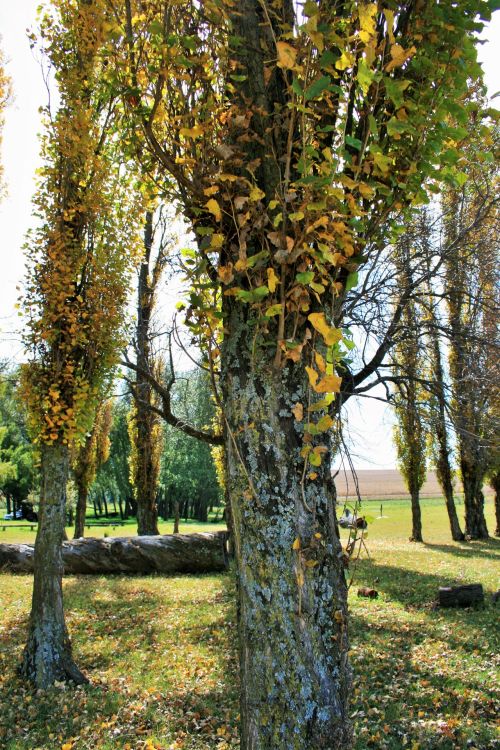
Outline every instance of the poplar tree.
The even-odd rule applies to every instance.
[[[463,174],[466,180],[462,188],[448,189],[443,199],[445,215],[444,228],[448,243],[454,243],[455,253],[445,260],[445,290],[448,313],[449,341],[449,360],[452,396],[451,411],[457,438],[457,451],[464,496],[466,535],[473,539],[483,539],[489,537],[485,518],[483,487],[489,464],[489,413],[498,396],[498,385],[495,380],[498,342],[495,274],[498,257],[498,212],[494,203],[476,231],[461,241],[456,240],[461,228],[498,187],[498,174],[495,166],[486,167],[469,154],[467,171]]]
[[[156,373],[161,362],[152,350],[151,339],[154,333],[153,326],[153,318],[158,290],[168,255],[169,248],[164,231],[162,237],[156,239],[160,246],[154,247],[155,238],[154,215],[151,210],[146,213],[144,229],[144,248],[139,270],[137,292],[137,313],[136,334],[134,344],[136,359],[135,381],[132,386],[134,404],[129,420],[129,431],[131,443],[130,467],[131,479],[137,505],[137,523],[139,535],[159,535],[157,498],[160,470],[160,462],[163,440],[160,417],[154,409],[157,398],[152,387],[147,378],[147,373]]]
[[[109,436],[112,422],[112,403],[110,399],[98,405],[93,426],[85,436],[83,441],[74,446],[71,462],[72,470],[77,492],[77,499],[75,519],[74,539],[83,538],[85,531],[85,521],[89,490],[96,476],[98,468],[108,460],[110,451],[110,440]]]
[[[414,299],[410,299],[405,305],[401,323],[405,330],[404,336],[398,344],[395,351],[396,373],[402,376],[397,386],[395,410],[397,421],[394,432],[399,468],[411,497],[412,523],[412,533],[409,541],[422,542],[422,525],[419,493],[426,477],[426,433],[422,411],[422,402],[423,390],[421,384],[423,373],[422,363],[421,324],[421,314]],[[409,239],[406,235],[398,244],[396,251],[397,256],[396,265],[398,269],[401,290],[403,295],[415,285],[412,266],[412,250]]]
[[[405,2],[369,3],[307,0],[298,13],[292,0],[214,0],[178,2],[125,0],[123,12],[109,32],[117,51],[116,77],[129,113],[130,125],[123,143],[139,154],[141,143],[171,181],[171,198],[178,201],[197,238],[191,256],[188,316],[194,335],[206,340],[207,366],[220,375],[220,403],[224,427],[227,473],[238,574],[241,675],[241,745],[244,750],[301,750],[350,747],[347,596],[334,504],[329,435],[337,414],[346,348],[342,342],[343,305],[347,289],[356,283],[357,271],[373,249],[391,240],[393,228],[405,206],[436,188],[444,166],[451,162],[459,135],[449,118],[450,109],[464,110],[460,100],[470,76],[478,76],[473,35],[483,27],[477,17],[490,18],[489,4],[480,0],[461,0],[456,3]]]
[[[34,202],[37,225],[26,242],[28,273],[23,301],[28,322],[27,346],[31,358],[24,371],[25,397],[29,407],[32,430],[40,446],[42,474],[32,607],[21,672],[42,689],[59,680],[85,681],[74,661],[64,617],[62,593],[62,545],[65,515],[65,491],[68,475],[71,446],[91,429],[97,406],[108,386],[110,370],[115,360],[136,233],[135,210],[126,176],[109,133],[114,113],[105,72],[106,62],[102,49],[107,12],[102,0],[55,0],[42,20],[41,39],[56,76],[61,101],[54,116],[47,112],[45,132],[42,141],[43,166]]]

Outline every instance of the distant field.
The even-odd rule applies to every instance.
[[[339,499],[346,497],[356,497],[356,480],[357,480],[361,496],[368,498],[401,498],[408,497],[408,493],[402,477],[398,470],[358,470],[354,478],[352,471],[345,471],[341,469],[335,479]],[[435,473],[430,471],[421,492],[421,497],[434,497],[441,496],[442,492]],[[458,480],[455,484],[455,490],[458,495],[462,491]],[[485,495],[493,494],[490,486],[484,486]]]

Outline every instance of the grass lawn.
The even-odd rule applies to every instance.
[[[64,581],[68,622],[77,661],[91,679],[91,685],[73,690],[58,686],[40,695],[20,682],[15,673],[23,645],[31,591],[31,577],[3,574],[0,578],[0,747],[4,750],[192,750],[226,750],[237,747],[237,679],[234,595],[231,576],[69,577]],[[498,588],[499,540],[461,544],[450,542],[443,503],[431,500],[423,502],[424,544],[409,544],[410,516],[408,501],[384,501],[384,518],[372,522],[367,541],[370,554],[358,563],[350,594],[352,659],[355,674],[352,707],[357,739],[356,750],[371,748],[395,750],[456,750],[471,747],[493,750],[500,747],[494,724],[499,714],[495,686],[499,652],[497,618],[490,594]],[[438,610],[433,606],[439,584],[482,582],[488,595],[485,607],[471,610]],[[368,600],[356,597],[358,585],[374,586],[380,593],[378,599]],[[373,516],[379,515],[380,501],[363,503],[363,511]],[[492,505],[488,504],[488,521],[493,531]]]
[[[36,526],[25,521],[0,521],[0,543],[24,543],[33,544],[36,536]],[[90,518],[91,528],[85,528],[85,536],[99,538],[117,536],[132,536],[137,534],[137,522],[135,518],[130,518],[121,525],[119,519],[114,526],[110,521],[106,521],[106,525],[99,525],[98,519]],[[186,521],[180,520],[180,533],[190,533],[222,530],[227,528],[225,522],[215,523],[201,523],[190,520]],[[159,520],[159,529],[161,534],[173,534],[173,520],[165,521]],[[73,538],[73,527],[66,527],[68,538]]]

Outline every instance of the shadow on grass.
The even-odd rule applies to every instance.
[[[174,740],[183,733],[206,736],[206,744],[198,745],[194,739],[192,747],[218,748],[217,730],[223,724],[235,726],[237,711],[236,639],[227,621],[234,621],[231,604],[235,596],[231,576],[207,576],[206,587],[201,576],[158,577],[158,586],[153,585],[149,577],[69,578],[64,585],[65,608],[76,661],[92,682],[89,686],[65,691],[54,689],[41,694],[29,688],[17,677],[16,669],[26,634],[27,615],[5,623],[0,643],[0,664],[9,688],[0,702],[17,707],[14,713],[0,711],[0,746],[14,750],[54,749],[54,736],[70,737],[91,726],[95,736],[88,746],[115,750],[129,743],[135,746],[151,733]],[[17,724],[22,724],[22,737],[18,734]]]
[[[460,557],[471,558],[479,557],[482,558],[487,558],[500,561],[500,540],[492,538],[487,542],[476,542],[449,544],[437,544],[424,542],[425,547],[432,551],[436,551]]]

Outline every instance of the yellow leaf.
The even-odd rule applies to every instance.
[[[310,384],[314,389],[319,376],[318,374],[313,368],[306,366],[305,369],[308,375]]]
[[[220,207],[217,201],[212,198],[205,205],[209,212],[214,215],[215,219],[220,222],[222,218],[222,215]]]
[[[73,743],[71,742],[67,742],[62,745],[61,750],[72,750],[73,746]]]
[[[392,60],[386,65],[385,69],[388,73],[395,68],[401,66],[417,52],[415,45],[406,50],[400,45],[396,43],[391,45],[390,52]]]
[[[374,193],[374,189],[365,183],[361,182],[359,185],[359,191],[363,198],[369,199],[373,197]]]
[[[319,561],[310,559],[305,562],[306,567],[310,568],[314,567],[319,563],[317,562]]]
[[[179,131],[180,135],[186,138],[196,138],[201,136],[204,132],[204,128],[200,125],[196,125],[191,128],[181,128]]]
[[[335,66],[338,70],[344,70],[353,66],[355,58],[348,50],[344,50],[340,58],[336,61]]]
[[[283,68],[290,69],[294,67],[297,55],[297,50],[293,46],[286,42],[282,41],[278,41],[276,46],[277,50],[278,59],[277,64],[278,67]]]
[[[299,570],[296,574],[297,580],[298,585],[301,587],[303,586],[305,581],[303,572],[301,571],[303,570]]]
[[[326,365],[325,361],[323,357],[319,352],[315,352],[315,361],[319,371],[323,373],[326,372]]]
[[[252,202],[256,202],[260,200],[265,197],[265,193],[259,188],[255,185],[251,188],[249,195],[249,197]]]
[[[240,258],[235,264],[235,269],[237,272],[241,272],[247,269],[248,267],[248,261],[246,257],[242,258]]]
[[[204,189],[204,195],[209,196],[213,195],[219,192],[219,186],[215,185]]]
[[[360,28],[365,34],[360,36],[364,42],[368,42],[372,36],[376,33],[375,17],[378,9],[376,3],[369,3],[367,4],[361,3],[358,8],[358,12],[360,23]]]
[[[211,243],[210,245],[211,249],[219,249],[223,246],[225,238],[223,234],[217,233],[216,233],[212,235],[211,239]]]
[[[271,293],[275,293],[274,292],[279,281],[279,279],[275,272],[273,268],[267,268],[267,275],[268,283],[267,285]]]
[[[316,330],[322,335],[327,346],[333,345],[342,339],[342,335],[340,330],[330,326],[327,322],[324,313],[311,313],[308,317],[308,319]]]
[[[299,537],[297,537],[294,541],[292,545],[292,549],[298,551],[296,550],[300,550],[301,546],[301,542]]]
[[[321,379],[317,385],[313,386],[314,390],[318,393],[339,393],[342,380],[342,378],[336,375],[327,375]]]
[[[334,420],[328,415],[324,415],[316,424],[317,429],[322,432],[328,431],[334,424]]]
[[[291,410],[294,416],[297,421],[302,421],[304,412],[303,405],[300,403],[296,403],[294,407]]]
[[[395,15],[394,11],[384,8],[383,12],[386,19],[387,27],[387,33],[391,44],[394,44],[395,40],[393,31],[394,27],[394,19]]]

